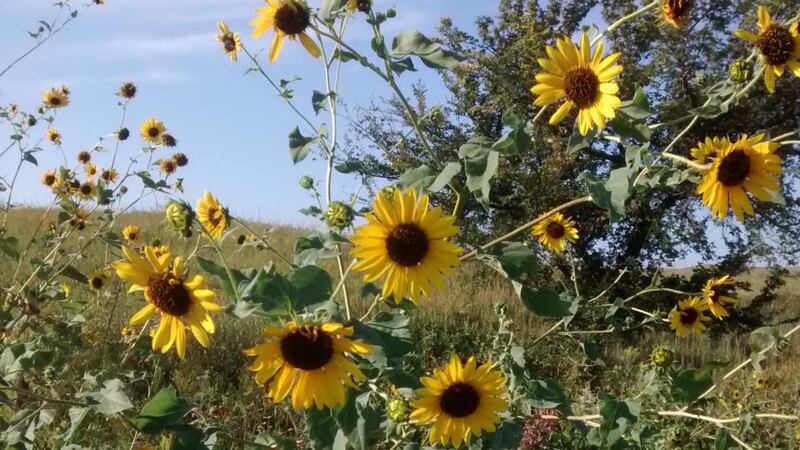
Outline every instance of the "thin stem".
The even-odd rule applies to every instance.
[[[48,397],[37,394],[31,391],[13,386],[4,386],[0,385],[0,391],[11,391],[24,396],[37,400],[49,403],[83,407],[90,406],[88,403],[78,402],[53,398]]]
[[[476,249],[468,253],[461,257],[462,262],[467,261],[475,257],[481,251],[483,251],[520,233],[527,230],[539,222],[540,222],[555,213],[579,204],[590,202],[592,201],[592,196],[584,196],[564,203],[550,210],[521,226],[487,243],[480,246]]]
[[[689,159],[672,153],[667,152],[663,152],[662,156],[673,160],[679,162],[699,171],[705,171],[709,169],[711,165],[706,165],[700,164]]]
[[[241,300],[238,290],[237,282],[226,260],[224,253],[216,240],[200,222],[195,218],[199,227],[207,238],[217,253],[229,279],[229,281],[236,300],[239,301]]]
[[[595,45],[606,35],[610,32],[614,30],[626,22],[635,18],[643,14],[654,7],[661,3],[660,0],[655,0],[636,11],[621,18],[606,28],[606,30],[601,33],[591,42],[591,46]]]
[[[374,309],[379,303],[382,298],[381,294],[377,294],[374,299],[372,303],[364,315],[363,314],[359,320],[360,321],[364,322],[363,321],[368,318]]]
[[[269,250],[274,254],[280,258],[283,262],[292,267],[294,264],[290,261],[283,255],[276,250],[264,237],[257,233],[244,221],[236,217],[231,218],[236,222],[252,235],[258,238],[261,243]]]

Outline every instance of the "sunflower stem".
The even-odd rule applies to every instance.
[[[88,403],[78,402],[53,398],[40,395],[25,389],[20,388],[13,386],[4,386],[0,385],[0,391],[11,391],[23,396],[48,403],[59,404],[74,406],[85,407],[90,405]]]
[[[591,41],[591,46],[596,45],[605,35],[619,27],[628,21],[636,18],[659,4],[661,0],[656,0],[642,7],[638,10],[621,18],[606,28],[606,30],[599,34],[595,39]]]
[[[283,255],[274,248],[264,237],[257,233],[244,221],[236,217],[232,217],[232,219],[243,227],[247,231],[254,236],[258,238],[261,243],[269,250],[278,257],[285,263],[290,267],[295,265],[290,261]]]
[[[520,233],[527,230],[534,225],[540,222],[555,213],[579,204],[590,202],[592,201],[592,196],[584,196],[564,203],[548,211],[514,230],[499,237],[485,244],[481,245],[476,249],[466,254],[460,258],[462,262],[470,260],[477,256],[478,253],[487,249]]]
[[[686,165],[690,167],[699,171],[704,171],[708,170],[711,166],[697,163],[679,155],[667,152],[663,152],[662,155],[667,158]]]
[[[232,271],[229,266],[222,250],[219,244],[216,240],[196,218],[195,220],[199,227],[207,238],[217,253],[224,268],[236,300],[241,301],[240,295],[238,291],[238,285]]]

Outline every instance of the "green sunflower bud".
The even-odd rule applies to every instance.
[[[656,347],[652,352],[650,356],[651,363],[660,368],[665,368],[670,366],[674,361],[675,357],[674,352],[670,348],[664,347]]]
[[[332,202],[324,215],[326,223],[332,228],[339,229],[344,229],[352,223],[354,218],[354,212],[350,206],[341,202]]]
[[[179,201],[172,200],[167,204],[166,211],[166,217],[167,221],[174,230],[186,237],[190,237],[192,234],[192,224],[194,213],[191,207],[186,203]]]
[[[120,141],[124,141],[128,139],[130,135],[130,132],[128,128],[122,128],[117,132],[117,136]]]
[[[387,405],[386,413],[388,418],[395,422],[401,422],[405,421],[408,417],[408,403],[404,398],[397,397],[390,400]]]
[[[299,181],[300,186],[304,189],[309,190],[313,188],[314,186],[314,180],[309,176],[302,176]]]
[[[745,83],[751,80],[753,75],[753,68],[751,63],[745,60],[737,60],[732,62],[729,68],[729,76],[730,80],[739,83]]]

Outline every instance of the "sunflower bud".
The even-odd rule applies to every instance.
[[[372,0],[357,0],[356,2],[356,6],[357,10],[363,13],[367,13],[371,10],[372,6]]]
[[[670,366],[674,361],[675,357],[674,353],[670,348],[664,347],[658,347],[653,350],[650,356],[651,363],[660,368],[665,368]]]
[[[405,421],[408,417],[408,402],[404,399],[400,397],[396,397],[387,402],[386,413],[388,418],[395,422],[401,422]]]
[[[343,229],[350,225],[355,217],[351,207],[341,202],[332,202],[324,215],[326,223],[332,228],[339,229]]]
[[[304,189],[309,190],[313,188],[314,186],[314,180],[309,176],[302,176],[299,181],[300,186]]]
[[[120,141],[124,141],[127,140],[130,135],[130,132],[128,128],[122,128],[117,132],[117,136]]]
[[[729,68],[729,76],[730,80],[739,83],[745,83],[751,80],[753,75],[753,71],[752,64],[745,60],[737,60],[732,62]]]
[[[190,237],[192,234],[192,222],[194,215],[192,208],[187,204],[183,202],[173,200],[169,202],[166,208],[166,217],[167,221],[174,230],[186,237]]]

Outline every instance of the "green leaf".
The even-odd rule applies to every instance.
[[[9,383],[17,380],[21,373],[30,369],[42,369],[52,360],[54,353],[51,346],[41,337],[33,341],[24,343],[16,343],[5,347],[0,355],[0,377]]]
[[[701,107],[696,108],[689,110],[689,113],[695,116],[702,118],[708,119],[712,119],[717,117],[728,112],[728,104],[721,101],[716,101],[718,102],[713,102]]]
[[[307,433],[311,448],[315,450],[326,450],[333,449],[335,439],[338,427],[336,422],[329,409],[320,409],[312,408],[306,413]]]
[[[512,283],[516,292],[528,310],[540,316],[561,318],[566,317],[573,316],[577,310],[578,306],[578,302],[564,300],[555,289],[547,286],[536,289],[529,288],[516,281]]]
[[[418,192],[422,192],[426,190],[433,184],[437,177],[433,172],[432,168],[426,165],[421,165],[421,166],[405,171],[400,177],[399,182],[405,189],[412,188]]]
[[[232,268],[231,272],[232,276],[233,274],[235,286],[231,281],[224,267],[211,260],[206,259],[201,257],[197,257],[196,260],[198,264],[204,271],[217,277],[226,295],[230,298],[236,298],[235,290],[238,289],[239,283],[246,279],[244,275],[239,271]]]
[[[422,62],[429,67],[437,69],[450,69],[456,66],[463,59],[454,53],[443,49],[437,44],[416,30],[405,30],[393,40],[391,56],[396,59],[402,59],[408,56],[416,56],[421,58]]]
[[[510,450],[519,448],[523,433],[520,425],[512,421],[506,421],[502,422],[495,432],[491,440],[491,450]]]
[[[645,123],[637,122],[632,120],[623,114],[618,114],[611,122],[612,127],[620,136],[634,139],[637,141],[642,143],[650,141],[650,130]]]
[[[476,198],[483,207],[488,210],[491,189],[490,180],[497,172],[499,160],[499,153],[491,148],[492,143],[488,138],[480,136],[471,137],[468,142],[460,147],[459,152],[459,157],[465,160],[465,171],[467,178],[467,188],[474,194]]]
[[[444,168],[436,177],[427,189],[430,193],[437,193],[448,184],[449,184],[453,177],[461,172],[461,164],[458,162],[449,162]]]
[[[18,260],[20,255],[19,250],[18,238],[11,236],[6,237],[0,237],[0,251],[13,259]]]
[[[339,59],[343,64],[352,60],[358,60],[359,58],[353,53],[342,49],[338,47],[334,50],[333,58]]]
[[[330,231],[320,231],[309,234],[309,236],[298,238],[295,244],[294,253],[294,258],[295,264],[302,266],[315,264],[320,259],[326,259],[336,257],[339,253],[336,248],[336,244],[343,244],[348,242],[346,239],[335,233]]]
[[[186,425],[181,425],[173,428],[172,430],[173,438],[170,450],[208,450],[208,448],[203,442],[205,435],[202,430]]]
[[[92,421],[87,422],[91,415],[93,410],[87,407],[73,407],[69,409],[68,414],[70,421],[70,427],[63,433],[57,436],[57,441],[59,448],[65,448],[67,445],[80,440],[84,431],[91,422]]]
[[[310,150],[312,144],[316,138],[303,136],[300,131],[299,127],[295,127],[289,135],[290,156],[294,164],[296,164],[306,158],[307,155]]]
[[[353,450],[367,450],[374,447],[375,443],[380,436],[379,420],[379,416],[373,407],[369,405],[369,400],[372,393],[368,391],[360,395],[356,396],[354,391],[349,391],[346,403],[336,412],[336,421],[339,425],[339,432],[343,433],[347,440]]]
[[[401,312],[381,312],[369,323],[354,322],[354,334],[366,342],[375,346],[375,350],[371,354],[364,356],[377,367],[387,367],[389,359],[402,357],[414,349],[411,333],[408,327],[409,317]]]
[[[563,415],[572,415],[572,409],[568,397],[558,383],[554,380],[546,378],[530,380],[532,381],[524,386],[532,400],[533,406],[540,409],[558,409]]]
[[[289,280],[294,288],[293,299],[292,304],[295,311],[299,311],[307,308],[313,305],[329,300],[332,290],[332,281],[329,274],[321,268],[309,264],[298,269],[290,276]]]
[[[727,430],[720,429],[715,438],[714,450],[727,450],[732,449],[737,447],[737,444],[733,440]]]
[[[493,149],[507,156],[520,154],[526,151],[530,148],[531,141],[531,137],[526,130],[526,126],[513,111],[507,111],[503,116],[503,121],[505,125],[511,128],[510,132],[506,134],[492,145]]]
[[[348,0],[324,0],[319,10],[319,18],[325,21],[330,22],[334,20],[336,16],[334,14],[335,12],[340,10],[344,7]]]
[[[105,382],[102,389],[96,392],[82,393],[77,396],[88,399],[96,403],[93,407],[104,415],[113,415],[133,407],[133,405],[128,397],[122,389],[124,385],[120,380],[115,378]]]
[[[326,107],[328,95],[314,89],[312,96],[312,105],[315,112],[318,115],[320,111],[324,110]],[[291,139],[291,134],[289,138]],[[291,147],[291,140],[290,144]]]
[[[633,99],[629,101],[623,102],[618,111],[634,121],[642,121],[651,115],[648,98],[641,86],[637,86]]]
[[[82,284],[88,283],[88,278],[75,268],[74,266],[68,265],[61,270],[60,275],[61,275],[74,280]]]
[[[619,400],[611,396],[601,393],[600,395],[601,407],[600,411],[601,419],[599,428],[592,429],[587,437],[587,441],[591,444],[606,447],[610,447],[622,439],[631,426],[636,423],[641,411],[641,405],[637,402],[630,400]]]
[[[247,277],[244,283],[239,284],[239,295],[240,301],[231,307],[230,311],[238,317],[243,318],[255,313],[268,316],[280,316],[287,315],[291,312],[294,293],[294,287],[289,281],[275,270],[272,265],[253,272],[252,277]]]
[[[569,139],[567,143],[567,152],[571,155],[579,151],[589,147],[591,143],[596,137],[599,133],[599,131],[592,129],[584,136],[577,131],[577,127],[576,127]]]
[[[696,400],[699,396],[714,384],[713,379],[713,369],[709,368],[705,368],[700,370],[696,369],[686,369],[677,374],[673,379],[671,390],[672,397],[681,402],[686,403]]]
[[[493,246],[485,253],[479,253],[477,259],[482,261],[508,279],[519,281],[522,276],[526,274],[532,274],[536,272],[538,265],[535,252],[523,243],[506,241]]]
[[[609,219],[613,222],[617,221],[625,215],[625,203],[632,190],[632,176],[636,171],[627,167],[612,170],[609,179],[604,182],[597,177],[597,175],[587,172],[582,173],[578,179],[583,181],[586,185],[592,197],[594,203],[599,207],[606,210],[609,215]]]
[[[138,415],[132,421],[133,426],[139,431],[144,433],[153,434],[158,433],[166,429],[177,427],[183,424],[183,416],[189,412],[192,408],[177,392],[174,388],[163,388],[152,398],[144,405]]]

